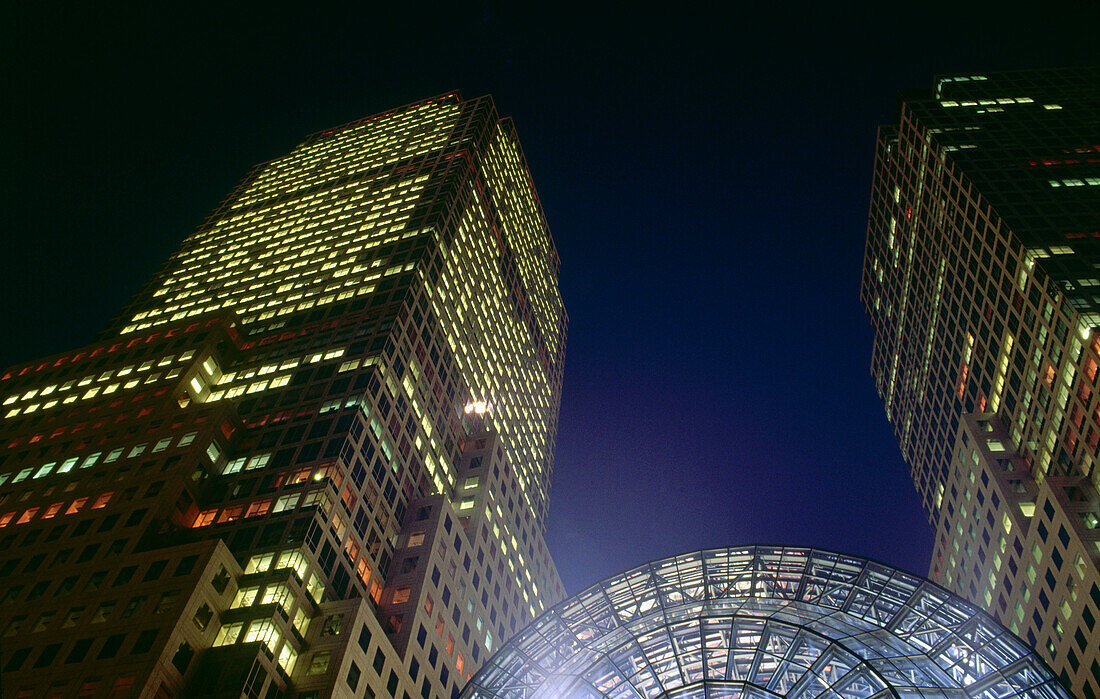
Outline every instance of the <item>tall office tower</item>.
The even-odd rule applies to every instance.
[[[930,93],[902,96],[897,123],[879,132],[860,299],[874,326],[872,373],[936,535],[930,577],[985,608],[1036,648],[1078,696],[1100,696],[1100,422],[1097,377],[1100,360],[1100,70],[1085,69],[939,77]]]
[[[543,539],[561,385],[566,319],[557,284],[558,258],[514,131],[487,97],[468,101],[448,94],[314,135],[285,157],[257,167],[142,290],[100,340],[89,346],[8,369],[0,381],[0,667],[4,697],[451,697],[502,641],[565,595]]]

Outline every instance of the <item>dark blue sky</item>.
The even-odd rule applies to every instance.
[[[868,374],[871,334],[857,299],[876,126],[892,120],[897,90],[931,87],[933,73],[1099,63],[1097,3],[942,5],[918,3],[871,7],[708,8],[677,3],[655,12],[637,7],[535,10],[494,3],[462,8],[411,2],[403,10],[267,3],[206,11],[194,4],[123,9],[23,6],[2,11],[4,248],[0,273],[3,365],[86,344],[255,163],[282,155],[309,133],[445,91],[493,95],[501,112],[514,118],[562,258],[561,286],[571,322],[548,540],[568,590],[575,593],[590,582],[653,558],[705,546],[769,543],[822,546],[863,555],[924,574],[932,538]]]

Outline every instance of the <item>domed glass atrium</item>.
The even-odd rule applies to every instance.
[[[1071,697],[1045,665],[1023,642],[975,607],[925,579],[861,558],[816,549],[763,547],[744,547],[700,551],[655,561],[597,583],[542,615],[499,650],[468,684],[462,696],[473,699],[525,697],[736,699],[785,697],[847,699],[898,697],[996,698],[1031,697],[1066,699]]]

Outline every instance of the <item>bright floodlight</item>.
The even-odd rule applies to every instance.
[[[464,410],[466,414],[484,415],[489,409],[489,404],[485,401],[469,401],[466,405]]]
[[[1071,697],[1041,660],[1024,643],[977,608],[927,580],[865,559],[815,549],[749,547],[701,551],[656,561],[602,581],[542,615],[502,647],[473,678],[462,695],[469,698],[508,697],[664,697],[680,699],[739,699],[784,697],[846,699],[901,697],[997,698],[1026,697],[1065,699]]]

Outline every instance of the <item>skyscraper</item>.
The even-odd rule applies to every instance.
[[[875,330],[871,372],[936,535],[930,577],[985,608],[1036,648],[1077,695],[1100,696],[1100,467],[1100,407],[1097,382],[1100,348],[1100,70],[1084,69],[941,76],[931,92],[902,96],[897,123],[879,131],[860,298]]]
[[[498,117],[490,97],[464,101],[453,93],[312,135],[287,156],[258,166],[162,268],[94,344],[11,368],[0,377],[0,663],[4,697],[197,696],[452,696],[499,643],[565,595],[544,541],[567,321],[557,285],[558,258],[512,125]]]

